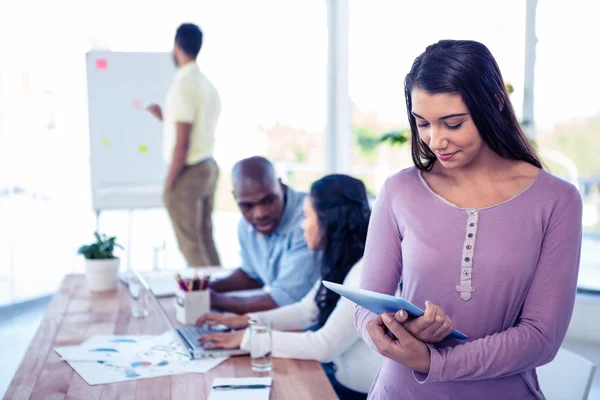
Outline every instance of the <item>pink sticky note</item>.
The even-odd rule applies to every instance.
[[[107,60],[103,58],[100,58],[96,60],[96,69],[99,70],[104,70],[108,68]]]
[[[139,100],[133,100],[132,103],[132,107],[135,109],[141,109],[142,107],[142,102]]]

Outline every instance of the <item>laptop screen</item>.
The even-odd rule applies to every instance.
[[[190,350],[189,346],[185,340],[183,340],[160,303],[156,296],[154,294],[151,288],[148,283],[143,277],[143,276],[136,271],[133,271],[136,276],[145,288],[146,288],[157,307],[164,320],[169,328],[174,334],[180,342],[184,344],[185,348]],[[191,351],[190,354],[191,357]]]

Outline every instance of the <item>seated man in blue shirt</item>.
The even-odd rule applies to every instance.
[[[302,204],[306,194],[295,191],[277,179],[273,166],[268,160],[262,157],[252,157],[239,162],[234,166],[232,174],[234,196],[243,216],[238,227],[238,235],[241,248],[242,265],[226,278],[210,282],[212,308],[241,314],[272,309],[299,301],[311,289],[319,275],[317,265],[314,261],[315,254],[307,247],[300,224],[303,217]]]

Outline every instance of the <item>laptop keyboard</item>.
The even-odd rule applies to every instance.
[[[177,329],[185,339],[189,343],[195,347],[200,347],[199,344],[198,339],[204,335],[210,333],[214,333],[214,331],[210,329],[207,325],[204,325],[200,327],[194,326],[179,326]]]

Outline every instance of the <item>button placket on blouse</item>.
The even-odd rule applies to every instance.
[[[472,284],[472,266],[477,227],[478,214],[476,210],[468,210],[467,212],[468,216],[467,223],[466,235],[462,250],[461,269],[460,284],[456,286],[456,291],[460,293],[461,298],[466,301],[472,297],[472,292],[474,292],[475,288]]]

